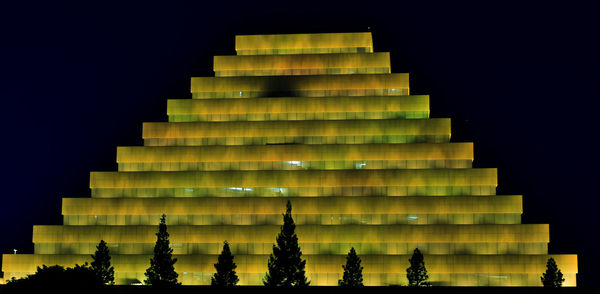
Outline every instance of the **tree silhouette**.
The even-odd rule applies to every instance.
[[[338,282],[339,286],[350,287],[358,287],[363,286],[363,281],[362,272],[363,268],[361,265],[361,260],[357,255],[354,248],[352,247],[347,256],[346,261],[346,265],[341,265],[344,270],[343,275],[343,279]]]
[[[111,266],[111,259],[109,250],[105,241],[101,240],[97,247],[96,252],[91,256],[93,260],[91,263],[91,268],[96,274],[103,282],[105,284],[114,284],[114,267]]]
[[[219,255],[217,264],[213,264],[216,270],[216,272],[211,279],[211,285],[219,287],[229,287],[236,286],[239,280],[235,270],[237,266],[234,261],[233,262],[234,257],[231,253],[229,245],[225,240],[221,254]]]
[[[415,248],[412,256],[409,260],[410,266],[407,270],[407,277],[409,282],[409,286],[413,287],[417,287],[430,286],[428,280],[429,278],[425,267],[423,254],[420,252],[418,248]]]
[[[268,272],[263,282],[265,286],[281,287],[304,286],[310,285],[305,275],[305,265],[306,261],[301,258],[302,253],[298,244],[298,238],[295,232],[295,226],[291,212],[292,208],[290,200],[286,206],[286,212],[283,216],[284,223],[281,227],[281,231],[276,238],[276,245],[273,245],[273,252],[270,256],[268,262]]]
[[[551,287],[555,288],[557,287],[561,287],[564,280],[562,272],[559,270],[555,261],[553,258],[549,258],[547,262],[546,268],[546,272],[542,274],[541,279],[542,283],[544,287]]]
[[[178,274],[174,271],[174,265],[177,261],[177,258],[172,257],[173,250],[169,244],[169,235],[167,231],[166,219],[166,215],[163,214],[160,220],[159,229],[158,233],[156,233],[157,239],[154,249],[154,256],[150,261],[150,267],[146,270],[145,274],[147,278],[145,281],[146,284],[157,286],[170,286],[181,285],[177,281]]]
[[[59,265],[37,267],[36,273],[29,275],[26,277],[18,279],[13,278],[7,282],[6,288],[11,289],[18,290],[25,293],[34,291],[39,292],[63,292],[66,290],[78,290],[75,292],[86,292],[91,293],[91,290],[98,290],[104,285],[102,281],[89,266],[86,262],[84,265],[76,265],[72,268],[65,268]]]

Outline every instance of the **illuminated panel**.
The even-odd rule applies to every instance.
[[[531,224],[503,225],[491,224],[489,225],[340,225],[335,226],[315,225],[304,225],[296,227],[296,232],[302,243],[342,243],[431,242],[549,242],[549,224]],[[92,243],[102,239],[109,243],[155,243],[157,226],[93,226],[35,225],[33,232],[33,243]],[[263,243],[273,243],[277,235],[281,230],[280,225],[233,226],[229,225],[219,226],[169,226],[170,243],[220,243],[227,239],[231,244],[252,242]]]
[[[409,95],[409,75],[405,73],[395,73],[393,74],[371,74],[337,75],[279,76],[255,77],[191,77],[191,84],[192,98],[200,99],[215,98],[238,98],[300,96],[313,97],[338,96],[377,96],[400,95]]]
[[[289,171],[221,171],[199,172],[91,172],[90,177],[90,185],[93,197],[180,197],[211,196],[220,197],[243,196],[262,196],[267,197],[296,196],[397,196],[430,195],[434,196],[457,195],[494,195],[497,184],[497,169],[432,169],[410,170],[396,169],[398,170],[331,170],[327,171],[311,170]]]
[[[535,242],[524,242],[518,241],[514,242],[492,241],[483,240],[478,242],[430,242],[426,241],[414,242],[338,242],[334,243],[322,242],[301,242],[302,252],[306,254],[346,254],[352,247],[363,254],[411,254],[416,247],[423,251],[432,254],[459,254],[482,255],[511,254],[535,255],[540,254],[546,254],[548,250],[548,243],[543,241]],[[64,242],[52,243],[36,243],[34,253],[39,254],[93,254],[97,249],[98,241],[93,242],[86,242],[68,243]],[[172,243],[173,254],[219,254],[222,249],[222,243],[216,242],[183,242],[181,243]],[[258,241],[246,242],[238,242],[230,244],[231,251],[241,254],[255,254],[260,255],[272,253],[273,240],[262,242]],[[155,243],[146,243],[142,242],[134,243],[127,243],[111,242],[111,254],[152,254]]]
[[[358,213],[356,214],[303,214],[295,218],[295,223],[300,225],[309,224],[332,225],[358,224],[362,223],[378,225],[393,224],[417,224],[421,225],[436,224],[521,224],[521,213],[459,213],[437,214],[366,214]],[[224,214],[192,214],[188,215],[174,215],[166,222],[171,225],[275,225],[281,223],[281,214],[228,215]],[[64,215],[62,224],[69,225],[155,225],[161,214],[137,215]]]
[[[141,188],[150,187],[154,188],[167,187],[272,187],[276,186],[287,187],[360,186],[389,186],[393,184],[398,186],[477,185],[497,185],[497,173],[495,168],[479,168],[475,169],[392,170],[380,170],[304,171],[244,171],[200,172],[91,172],[90,178],[90,188]]]
[[[237,162],[229,161],[216,162],[210,161],[204,162],[200,161],[192,162],[133,162],[119,163],[118,171],[210,171],[233,170],[302,170],[311,169],[315,170],[366,169],[417,169],[440,168],[472,168],[472,159],[438,159],[436,160],[357,160],[351,161],[347,160],[331,161],[333,160],[315,161],[300,161],[296,160],[282,161],[241,161]]]
[[[522,213],[521,195],[503,195],[486,197],[479,196],[401,197],[306,197],[266,198],[176,198],[172,199],[158,198],[114,198],[110,199],[90,198],[63,198],[62,215],[160,215],[164,213],[170,217],[176,215],[208,215],[212,214],[233,215],[246,215],[277,214],[280,218],[287,201],[293,202],[294,218],[300,215],[327,214],[443,214],[470,213]]]
[[[290,55],[267,55],[223,56],[214,56],[214,68],[215,76],[219,77],[230,76],[264,76],[287,75],[315,75],[338,74],[358,74],[391,73],[390,64],[390,56],[388,52],[359,54],[355,53],[333,54],[312,54]]]
[[[167,112],[170,122],[203,121],[257,121],[280,120],[332,120],[355,119],[396,119],[400,118],[415,119],[429,118],[429,95],[413,95],[411,96],[382,96],[360,97],[296,97],[274,98],[224,99],[169,99],[167,105]]]
[[[471,168],[473,159],[473,143],[442,143],[438,144],[390,144],[302,145],[298,144],[282,145],[220,146],[151,146],[117,147],[117,162],[119,166],[119,171],[178,171],[243,170],[287,170],[310,169],[397,169],[401,168],[414,169],[439,168]]]
[[[578,267],[577,255],[429,255],[425,254],[425,262],[432,284],[439,286],[541,286],[540,275],[545,271],[547,259],[551,257],[555,259],[565,278],[564,286],[576,286],[576,275]],[[407,285],[406,270],[409,266],[408,260],[411,255],[363,255],[358,251],[362,261],[364,285]],[[70,267],[92,261],[90,255],[76,255],[4,254],[2,268],[6,279],[13,277],[22,277],[36,271],[36,267],[45,264],[57,264]],[[305,255],[307,276],[313,286],[335,286],[342,277],[341,265],[346,263],[346,255]],[[175,269],[184,285],[209,285],[217,255],[176,255],[178,261],[175,265]],[[115,268],[115,283],[120,284],[130,284],[145,280],[144,272],[148,268],[151,255],[112,255],[111,262]],[[261,285],[265,274],[268,255],[240,255],[233,252],[237,266],[236,270],[240,280],[239,285]]]
[[[235,48],[238,55],[261,55],[284,54],[323,53],[338,53],[373,52],[373,46],[372,37],[370,32],[360,32],[358,33],[333,33],[311,34],[286,34],[264,35],[236,35],[235,40]]]
[[[254,145],[277,144],[358,144],[381,143],[445,143],[449,141],[451,132],[450,119],[443,119],[406,120],[379,120],[305,121],[266,121],[244,122],[195,122],[167,123],[161,122],[143,123],[143,135],[145,146],[188,146],[211,145]]]
[[[247,198],[91,198],[63,198],[62,211],[65,225],[154,225],[162,213],[168,214],[167,225],[235,225],[280,224],[282,208],[287,200],[293,201],[295,223],[300,225],[307,224],[356,224],[360,223],[375,224],[434,224],[438,223],[461,224],[501,224],[520,223],[520,216],[522,212],[522,196],[499,196],[487,197],[483,196],[421,197],[373,197],[327,197]]]
[[[521,224],[521,213],[477,213],[417,214],[413,213],[407,214],[369,214],[357,213],[355,214],[306,214],[298,215],[295,219],[295,223],[300,225],[309,224],[331,225],[360,224],[372,224],[376,225],[395,224],[417,224],[421,225],[436,224]],[[177,215],[170,216],[167,223],[171,225],[277,225],[281,223],[281,214],[264,214],[242,215],[220,214],[201,214]],[[104,214],[92,215],[64,215],[63,220],[63,225],[156,225],[156,219],[160,218],[161,214],[108,215]]]

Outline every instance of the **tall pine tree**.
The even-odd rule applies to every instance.
[[[234,257],[231,253],[229,245],[227,241],[225,241],[221,254],[219,255],[217,264],[213,264],[216,270],[216,272],[211,279],[211,285],[219,287],[229,287],[236,286],[239,280],[235,270],[237,266],[233,260]]]
[[[346,265],[342,265],[344,270],[343,275],[343,279],[338,282],[339,286],[348,287],[358,287],[363,286],[363,281],[362,272],[363,268],[361,265],[361,260],[357,255],[353,246],[347,256]]]
[[[546,272],[542,274],[541,279],[542,283],[544,287],[561,287],[564,280],[562,272],[559,270],[555,261],[553,258],[549,258],[547,262],[547,266]]]
[[[429,278],[425,267],[423,254],[420,252],[418,248],[415,248],[412,256],[409,260],[410,266],[407,270],[407,277],[409,282],[409,286],[413,287],[417,287],[430,286],[428,280]]]
[[[301,258],[302,253],[298,244],[298,238],[295,232],[295,226],[291,212],[292,208],[290,200],[286,206],[286,212],[283,216],[284,223],[279,234],[276,239],[276,245],[273,245],[273,252],[270,256],[268,262],[268,272],[263,282],[266,286],[281,287],[304,286],[308,286],[310,282],[307,279],[305,275],[305,265],[306,261]]]
[[[169,235],[167,231],[166,219],[166,215],[163,214],[160,220],[159,229],[158,233],[156,233],[157,239],[154,249],[154,256],[150,261],[150,267],[146,270],[145,274],[147,278],[145,281],[146,284],[157,286],[168,286],[181,285],[177,281],[178,274],[174,271],[174,265],[177,261],[177,259],[172,257],[173,250],[169,244]]]
[[[103,282],[104,284],[108,284],[110,285],[114,284],[114,267],[112,267],[110,262],[111,258],[109,250],[105,241],[101,240],[97,247],[96,252],[91,256],[93,260],[91,263],[91,268],[96,274]]]

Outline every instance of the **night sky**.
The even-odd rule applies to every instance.
[[[600,254],[598,248],[599,221],[598,206],[598,107],[600,78],[597,37],[600,26],[596,7],[570,1],[557,6],[546,2],[524,4],[501,2],[496,4],[456,3],[414,2],[310,2],[282,1],[268,5],[245,2],[216,1],[211,4],[200,1],[183,4],[142,2],[133,4],[81,1],[77,4],[22,3],[13,5],[0,4],[0,84],[3,169],[0,222],[0,253],[11,253],[14,247],[21,253],[32,253],[32,224],[61,224],[61,197],[89,197],[89,171],[116,171],[116,146],[141,145],[142,122],[166,121],[166,98],[189,98],[190,76],[212,76],[212,55],[234,55],[234,35],[239,34],[347,32],[373,31],[375,51],[391,51],[393,73],[411,73],[411,94],[431,94],[432,117],[449,117],[453,119],[453,141],[475,141],[475,167],[497,167],[499,175],[498,194],[524,195],[523,223],[550,223],[550,253],[575,253],[579,255],[579,285],[598,286]]]

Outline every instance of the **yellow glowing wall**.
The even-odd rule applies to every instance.
[[[315,121],[277,121],[233,122],[192,122],[170,123],[144,123],[143,132],[144,144],[148,146],[172,146],[179,145],[183,146],[214,145],[259,145],[292,143],[315,144],[358,144],[381,143],[441,143],[448,142],[450,138],[450,119],[423,119],[421,120],[347,120]]]
[[[363,254],[387,254],[391,255],[404,254],[411,254],[415,247],[431,255],[450,254],[465,254],[476,255],[511,254],[532,255],[546,254],[548,250],[547,242],[518,241],[514,242],[494,241],[468,242],[453,241],[441,242],[430,242],[426,241],[414,242],[396,242],[392,241],[378,242],[364,242],[360,241],[350,242],[302,242],[302,254],[333,254],[340,255],[347,254],[352,247]],[[92,254],[96,251],[98,243],[82,241],[80,242],[36,242],[34,254]],[[218,242],[182,242],[180,243],[172,243],[173,254],[220,254],[223,244]],[[117,241],[110,243],[110,250],[112,254],[152,254],[156,242],[140,242],[134,243]],[[230,243],[230,249],[238,254],[255,254],[260,255],[272,253],[273,241],[259,242],[261,241],[243,242]]]
[[[162,213],[169,215],[167,223],[171,225],[247,225],[262,224],[279,225],[281,221],[281,209],[287,200],[292,201],[296,211],[294,219],[297,224],[320,224],[327,225],[368,223],[369,224],[519,224],[522,208],[520,196],[507,196],[487,197],[483,196],[421,197],[333,197],[324,197],[248,198],[233,197],[229,198],[216,198],[212,197],[194,198],[63,198],[64,223],[68,225],[155,225],[157,220]]]
[[[153,146],[139,147],[117,147],[117,161],[119,165],[119,171],[150,171],[221,170],[268,170],[331,169],[397,169],[401,168],[414,169],[439,168],[470,168],[473,160],[473,143],[444,143],[440,144],[363,144],[341,145],[270,145],[238,146],[221,146],[157,147]]]
[[[173,199],[155,198],[63,198],[62,211],[63,215],[159,215],[164,213],[170,216],[179,215],[209,215],[213,214],[234,215],[274,214],[280,217],[282,209],[288,200],[293,203],[295,218],[300,215],[327,214],[447,214],[474,213],[522,213],[522,196],[450,196],[428,197],[312,197],[293,197],[269,199],[261,198],[180,198]]]
[[[313,34],[290,34],[268,35],[237,35],[235,38],[235,48],[238,55],[256,55],[291,54],[322,53],[366,52],[373,52],[373,46],[371,33],[362,32],[358,33],[335,33]]]
[[[472,212],[468,213],[396,214],[383,214],[379,213],[371,214],[366,213],[344,214],[305,214],[297,215],[294,219],[295,223],[300,225],[309,224],[329,225],[362,224],[382,225],[403,224],[423,225],[434,224],[521,224],[521,213],[484,213]],[[277,214],[174,214],[169,216],[167,224],[174,225],[281,225],[281,213]],[[104,214],[90,215],[64,215],[62,224],[69,225],[155,225],[161,214],[132,214],[108,215]]]
[[[330,136],[366,136],[399,135],[437,135],[450,137],[450,119],[428,119],[426,120],[353,120],[331,121],[291,121],[226,122],[213,123],[209,122],[169,123],[144,123],[143,130],[143,138],[200,138],[245,137],[288,137],[311,136],[319,137]]]
[[[324,171],[314,170],[292,171],[224,171],[198,172],[91,172],[90,177],[90,187],[92,191],[92,197],[210,197],[255,196],[271,197],[290,196],[405,196],[428,195],[436,196],[455,195],[494,195],[497,184],[497,169],[434,169],[406,170],[398,169],[396,170],[330,170]]]
[[[549,242],[548,224],[520,224],[518,225],[430,225],[424,226],[402,225],[375,225],[371,226],[357,225],[341,225],[337,226],[309,225],[297,226],[296,231],[302,243],[341,243],[420,242]],[[66,243],[79,242],[92,243],[102,239],[109,243],[156,243],[156,226],[34,226],[33,235],[33,243]],[[255,226],[169,226],[170,242],[175,243],[218,243],[227,240],[232,243],[263,242],[273,243],[280,229],[279,225],[259,225]]]
[[[279,225],[281,221],[281,209],[288,199],[293,202],[295,212],[294,217],[295,223],[300,225],[311,224],[333,225],[366,223],[371,224],[520,224],[522,209],[521,196],[503,196],[487,197],[483,196],[421,197],[338,197],[324,197],[248,198],[233,197],[229,198],[215,197],[191,198],[63,198],[64,225],[154,225],[162,213],[168,214],[167,225]]]
[[[373,95],[377,96],[398,95],[409,95],[409,79],[408,74],[397,73],[393,74],[363,74],[349,75],[285,76],[249,77],[192,77],[191,86],[192,97],[197,99],[216,98],[240,98],[263,97],[302,96],[313,97],[336,96],[364,96]]]
[[[544,272],[547,259],[551,257],[555,259],[565,278],[564,286],[576,286],[577,255],[545,255],[425,255],[425,261],[432,285],[441,286],[541,286],[540,273]],[[407,285],[406,272],[410,255],[362,255],[358,252],[362,260],[364,283],[368,285]],[[3,270],[7,276],[22,276],[27,273],[35,272],[36,266],[44,264],[58,264],[69,266],[91,261],[90,255],[42,255],[8,254],[3,256]],[[337,285],[337,280],[341,279],[342,271],[341,265],[345,263],[345,255],[302,255],[307,260],[306,271],[312,285]],[[178,261],[175,265],[175,269],[180,275],[180,280],[185,284],[210,284],[210,277],[214,270],[213,264],[217,261],[217,255],[177,255]],[[116,282],[127,284],[143,281],[145,278],[143,274],[148,266],[151,255],[113,255],[111,261],[115,267]],[[236,270],[240,278],[240,285],[259,285],[266,271],[267,255],[236,255],[235,260],[238,266]]]
[[[390,58],[388,52],[381,52],[377,53],[357,54],[312,54],[290,55],[255,55],[221,56],[214,56],[214,68],[215,76],[219,77],[228,76],[265,76],[288,75],[312,75],[335,74],[356,74],[391,73],[390,66]]]
[[[358,160],[350,161],[346,160],[334,161],[327,160],[323,161],[250,161],[233,162],[231,161],[221,162],[136,162],[118,163],[118,171],[212,171],[235,170],[251,171],[256,170],[329,170],[370,169],[414,169],[447,168],[472,168],[472,160],[468,159],[461,159],[459,160]]]
[[[379,196],[450,195],[494,195],[497,182],[496,169],[440,169],[406,170],[336,170],[320,171],[316,170],[294,171],[228,171],[194,172],[94,172],[90,173],[90,187],[92,191],[92,197],[182,197],[203,196],[220,197],[243,196],[337,196],[341,195],[352,196]]]
[[[428,225],[424,226],[408,225],[297,225],[296,230],[305,254],[345,254],[352,247],[365,254],[408,254],[418,247],[431,254],[543,254],[547,253],[548,233],[548,225]],[[97,240],[104,240],[115,247],[113,254],[152,254],[155,240],[155,226],[66,226],[34,226],[33,237],[37,254],[93,254]],[[281,230],[279,225],[218,225],[214,226],[169,226],[170,240],[176,254],[219,254],[222,240],[230,241],[233,250],[239,254],[267,254],[272,250],[273,238]]]
[[[91,172],[90,177],[90,188],[190,188],[213,187],[352,187],[385,186],[497,186],[497,170],[493,168],[479,168],[477,169],[436,169],[414,170],[335,170],[321,171],[317,170],[295,171],[225,171],[203,172]]]
[[[383,96],[361,97],[296,97],[274,98],[224,99],[184,99],[168,100],[167,107],[167,113],[170,121],[251,121],[274,120],[330,120],[353,119],[429,118],[429,96],[423,95],[414,95],[412,96]]]

